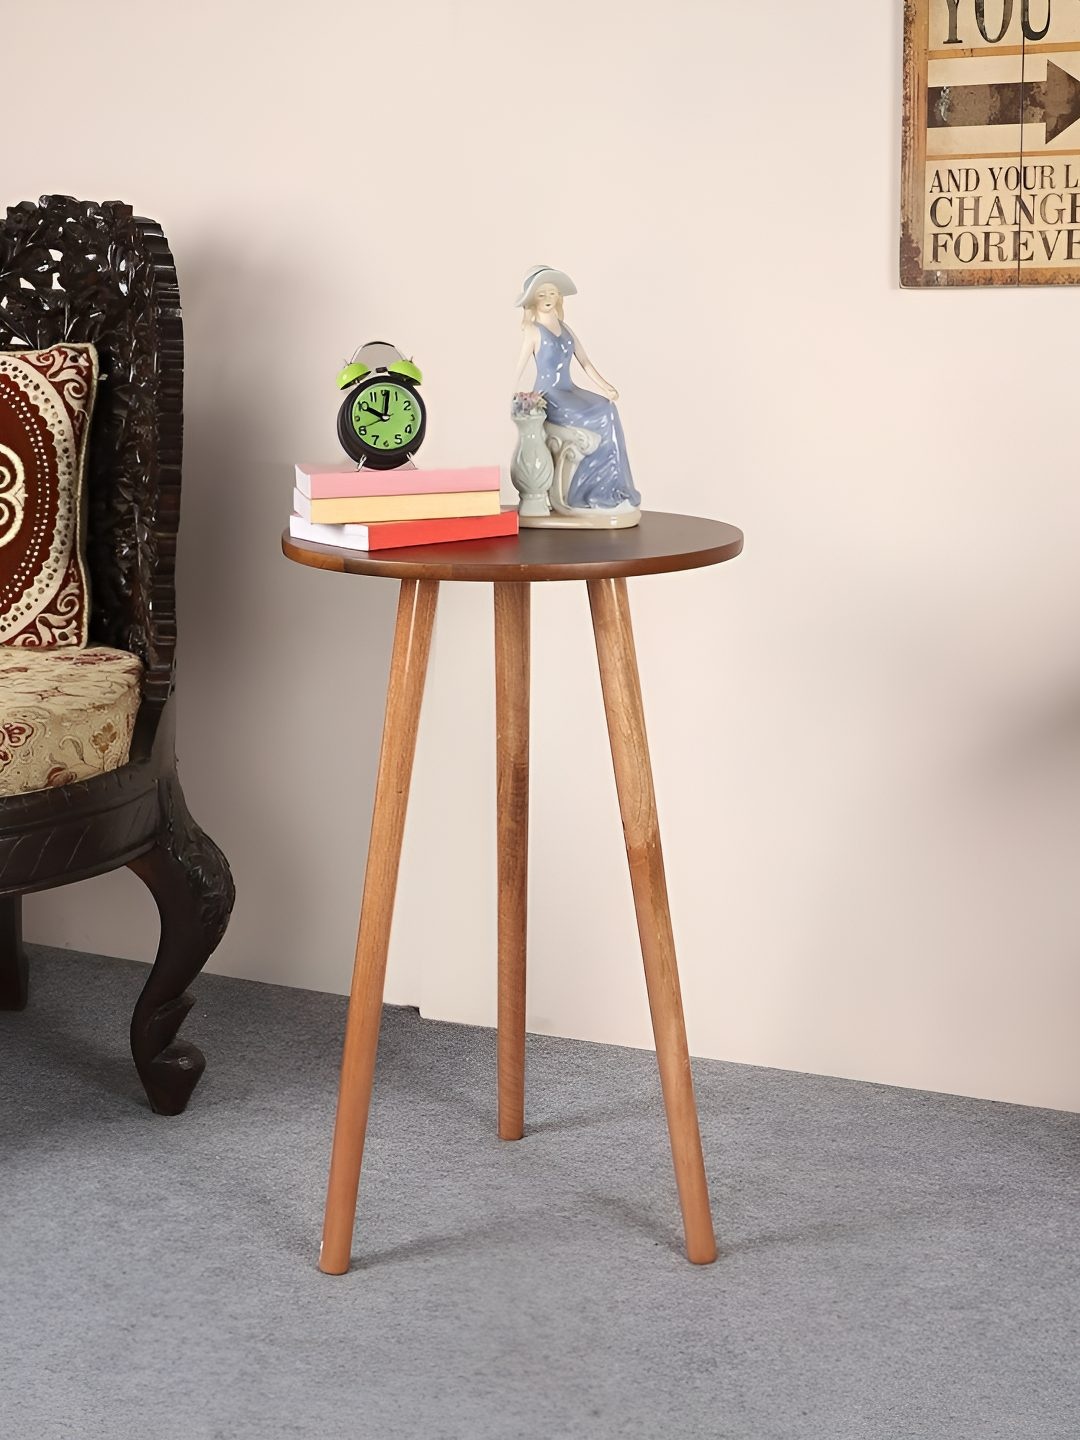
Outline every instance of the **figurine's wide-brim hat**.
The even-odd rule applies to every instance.
[[[527,274],[524,280],[521,294],[515,302],[516,307],[526,306],[538,288],[545,284],[553,284],[563,297],[577,293],[576,287],[570,277],[563,271],[546,266],[537,266]]]

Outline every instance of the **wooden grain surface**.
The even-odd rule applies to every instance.
[[[402,579],[446,581],[551,581],[622,577],[684,570],[717,564],[738,556],[744,543],[741,530],[713,519],[646,511],[639,526],[623,531],[524,530],[518,536],[376,552],[353,551],[291,539],[287,531],[282,536],[282,552],[296,563],[339,572]]]
[[[496,685],[498,883],[498,1135],[505,1140],[522,1139],[524,1128],[529,781],[530,627],[530,590],[528,584],[498,584],[494,585]]]
[[[608,728],[639,932],[659,1069],[683,1218],[688,1259],[697,1264],[711,1264],[717,1256],[692,1079],[640,683],[625,579],[591,581],[588,585]]]
[[[360,920],[347,1021],[319,1268],[327,1274],[341,1274],[348,1270],[358,1190],[377,1049],[391,925],[419,719],[436,608],[438,584],[406,580],[401,586]]]

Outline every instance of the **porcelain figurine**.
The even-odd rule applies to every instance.
[[[524,340],[515,378],[518,383],[530,359],[535,360],[536,378],[533,392],[516,392],[511,415],[520,432],[510,476],[521,497],[519,516],[522,527],[629,528],[640,522],[640,495],[633,482],[621,421],[615,403],[619,394],[594,368],[580,341],[564,320],[563,297],[576,294],[576,287],[566,273],[543,265],[527,274],[517,304],[523,311]],[[575,385],[571,376],[571,363],[574,359],[602,393],[598,394]],[[537,454],[539,416],[551,461],[550,473]]]

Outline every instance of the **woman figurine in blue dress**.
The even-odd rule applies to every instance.
[[[577,293],[571,278],[563,272],[543,265],[528,273],[516,304],[523,308],[525,337],[517,369],[518,381],[531,356],[536,364],[535,390],[545,397],[548,442],[557,459],[551,499],[564,524],[621,527],[638,523],[640,495],[634,484],[616,401],[619,394],[597,371],[563,317],[563,297]],[[597,394],[574,385],[570,372],[574,357],[601,392]]]

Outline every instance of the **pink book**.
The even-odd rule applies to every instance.
[[[296,464],[296,487],[307,499],[347,499],[373,496],[498,491],[500,487],[499,466],[446,469],[404,467],[388,470],[360,469],[347,460],[333,465]]]

